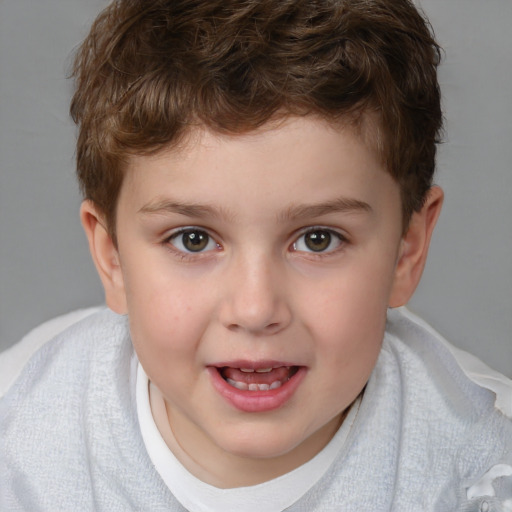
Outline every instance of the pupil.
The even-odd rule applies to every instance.
[[[307,247],[311,250],[317,252],[323,251],[329,247],[331,240],[331,234],[326,231],[313,231],[315,232],[308,233],[305,237],[305,242]]]
[[[197,231],[190,231],[192,232],[187,232],[182,235],[183,244],[189,251],[196,252],[203,250],[207,246],[208,242],[208,235],[204,233]]]

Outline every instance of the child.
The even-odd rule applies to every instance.
[[[419,281],[443,197],[432,181],[441,116],[436,70],[440,53],[425,21],[407,0],[352,0],[164,1],[118,0],[99,16],[75,60],[76,89],[70,112],[79,126],[77,169],[84,198],[81,217],[109,306],[71,325],[36,352],[0,401],[0,509],[5,510],[337,511],[342,510],[397,511],[512,510],[511,383],[453,348],[403,308]]]

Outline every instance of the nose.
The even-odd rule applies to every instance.
[[[224,283],[224,294],[220,313],[221,321],[226,328],[233,331],[244,331],[256,335],[269,335],[278,333],[284,329],[291,323],[292,315],[287,294],[284,273],[277,265],[273,264],[271,257],[265,255],[240,258],[230,264],[230,269]]]

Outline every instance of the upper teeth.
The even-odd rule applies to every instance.
[[[246,368],[240,368],[240,372],[241,371],[245,373],[254,373],[252,372],[261,373],[266,373],[271,372],[273,368],[271,367],[269,368],[254,369]]]

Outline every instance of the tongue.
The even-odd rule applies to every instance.
[[[270,385],[277,380],[283,383],[289,379],[292,375],[292,367],[283,367],[273,368],[271,371],[263,373],[253,372],[243,372],[237,368],[226,367],[221,370],[222,376],[226,379],[230,379],[248,384],[254,383],[259,384],[266,384]]]

